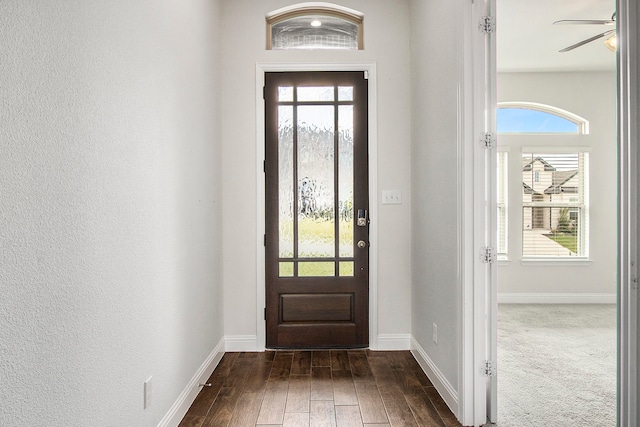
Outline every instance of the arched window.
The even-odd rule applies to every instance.
[[[328,3],[313,2],[297,4],[274,11],[266,15],[267,31],[267,50],[300,49],[363,49],[363,14],[357,11]]]
[[[497,127],[498,133],[538,133],[571,134],[588,134],[588,121],[582,117],[561,109],[543,104],[519,102],[507,102],[498,104],[497,117]]]

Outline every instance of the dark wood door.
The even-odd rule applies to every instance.
[[[265,161],[266,205],[266,342],[268,348],[364,347],[368,345],[368,308],[369,256],[367,112],[368,96],[367,81],[363,72],[295,72],[295,73],[265,73],[266,157]]]

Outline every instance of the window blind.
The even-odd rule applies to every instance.
[[[522,153],[522,222],[523,258],[545,257],[550,258],[575,257],[587,257],[586,237],[588,221],[586,183],[588,154],[583,152],[568,152],[566,153]]]

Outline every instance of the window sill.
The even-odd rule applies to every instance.
[[[584,266],[593,264],[591,259],[585,258],[575,258],[539,258],[531,259],[533,258],[525,259],[521,260],[521,265],[524,266]]]

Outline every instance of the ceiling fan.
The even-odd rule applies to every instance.
[[[560,50],[559,52],[567,52],[601,38],[606,38],[605,45],[612,51],[616,51],[616,39],[615,28],[601,33]],[[554,24],[583,25],[583,24],[590,25],[596,25],[611,26],[615,25],[616,19],[616,13],[614,12],[611,19],[605,20],[560,20],[553,23]]]

